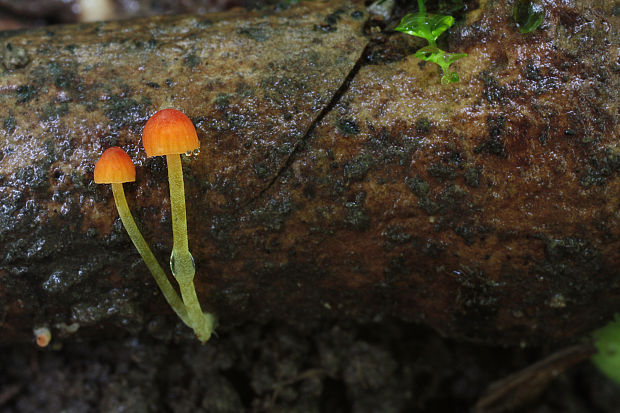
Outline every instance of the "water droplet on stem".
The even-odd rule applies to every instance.
[[[170,268],[171,270],[173,275],[176,275],[176,265],[175,267],[176,261],[174,256],[174,252],[172,252],[170,258]],[[195,271],[195,261],[192,255],[188,252],[189,255],[191,259],[192,266],[194,269]]]

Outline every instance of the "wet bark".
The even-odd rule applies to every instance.
[[[29,338],[34,325],[50,325],[60,336],[81,327],[77,334],[117,335],[119,330],[172,329],[176,321],[120,225],[109,187],[92,183],[93,165],[105,148],[117,145],[127,150],[137,166],[137,182],[124,186],[135,217],[162,264],[167,263],[172,241],[165,160],[145,157],[139,134],[148,117],[162,107],[177,107],[193,119],[201,141],[201,154],[184,158],[190,246],[197,263],[196,286],[204,307],[217,313],[224,329],[244,320],[306,322],[329,318],[379,319],[392,316],[424,323],[451,337],[512,345],[553,340],[572,340],[599,325],[619,307],[620,252],[618,113],[617,17],[612,2],[547,3],[544,26],[527,36],[517,31],[511,18],[511,1],[497,1],[470,12],[444,39],[448,51],[469,53],[457,66],[461,83],[441,86],[436,65],[420,63],[409,55],[424,43],[402,34],[372,30],[362,3],[306,2],[288,8],[57,27],[2,35],[0,130],[5,143],[0,151],[0,316],[3,342]]]

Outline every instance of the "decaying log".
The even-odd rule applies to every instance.
[[[63,334],[79,325],[102,329],[116,325],[133,332],[170,311],[120,225],[109,187],[93,184],[92,168],[101,151],[116,144],[126,149],[137,165],[137,183],[124,185],[136,219],[163,264],[167,261],[172,242],[165,161],[145,158],[139,136],[146,119],[159,108],[175,106],[188,114],[196,125],[202,146],[200,155],[184,159],[191,250],[199,266],[195,283],[204,306],[217,313],[223,326],[247,319],[304,321],[330,317],[378,318],[392,316],[422,322],[452,337],[510,344],[572,339],[603,323],[619,306],[620,249],[618,115],[617,17],[612,14],[613,2],[546,2],[544,26],[529,35],[518,33],[511,18],[511,2],[501,0],[469,12],[464,23],[451,29],[445,48],[469,55],[455,65],[462,79],[457,85],[440,85],[437,67],[407,56],[424,44],[402,34],[370,30],[362,3],[304,2],[287,9],[152,19],[58,27],[3,35],[0,119],[5,143],[0,151],[0,286],[2,342],[28,338],[34,325],[50,325]]]

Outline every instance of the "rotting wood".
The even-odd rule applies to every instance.
[[[611,3],[570,5],[548,3],[544,28],[524,37],[513,27],[508,0],[471,12],[465,24],[450,31],[447,50],[469,53],[458,65],[460,84],[441,86],[436,67],[406,57],[412,40],[401,34],[385,33],[373,38],[363,32],[367,17],[361,4],[307,1],[283,11],[232,12],[210,16],[165,17],[135,21],[72,26],[3,35],[0,119],[6,141],[1,153],[0,296],[5,323],[0,341],[25,338],[35,323],[140,329],[157,315],[170,312],[120,226],[109,189],[92,183],[92,166],[103,149],[116,144],[126,148],[138,166],[137,183],[125,187],[135,217],[163,263],[171,246],[165,162],[146,158],[139,144],[140,131],[148,116],[161,107],[174,106],[184,111],[195,121],[202,144],[201,155],[185,160],[190,246],[198,265],[196,281],[204,306],[218,313],[224,326],[244,319],[304,321],[331,317],[374,319],[391,316],[422,322],[454,338],[511,344],[573,339],[602,323],[618,306],[620,155],[618,148],[617,21]]]

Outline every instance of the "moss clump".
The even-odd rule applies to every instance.
[[[425,197],[428,195],[430,188],[429,184],[425,180],[418,176],[414,176],[416,177],[406,179],[406,183],[410,188],[413,193],[420,198]]]
[[[37,97],[38,91],[34,86],[30,85],[22,85],[16,88],[16,99],[17,97],[16,103],[26,103],[33,99]]]
[[[350,136],[356,135],[359,133],[360,129],[358,123],[351,119],[344,119],[344,118],[338,120],[337,125],[338,129],[344,134]]]
[[[425,135],[429,133],[431,129],[431,123],[428,119],[424,117],[421,117],[417,119],[415,126],[416,127],[416,131],[420,134]]]
[[[502,157],[506,157],[505,146],[502,137],[504,133],[506,120],[501,114],[500,116],[490,116],[487,120],[487,124],[489,131],[488,139],[479,144],[474,150],[474,153],[478,154],[484,152]]]
[[[6,132],[10,134],[15,130],[16,126],[16,121],[14,115],[10,115],[4,119],[3,123],[3,127]]]
[[[347,181],[352,182],[358,181],[362,181],[366,176],[369,170],[372,165],[372,158],[369,154],[363,153],[351,161],[347,163],[344,167],[344,175]]]

